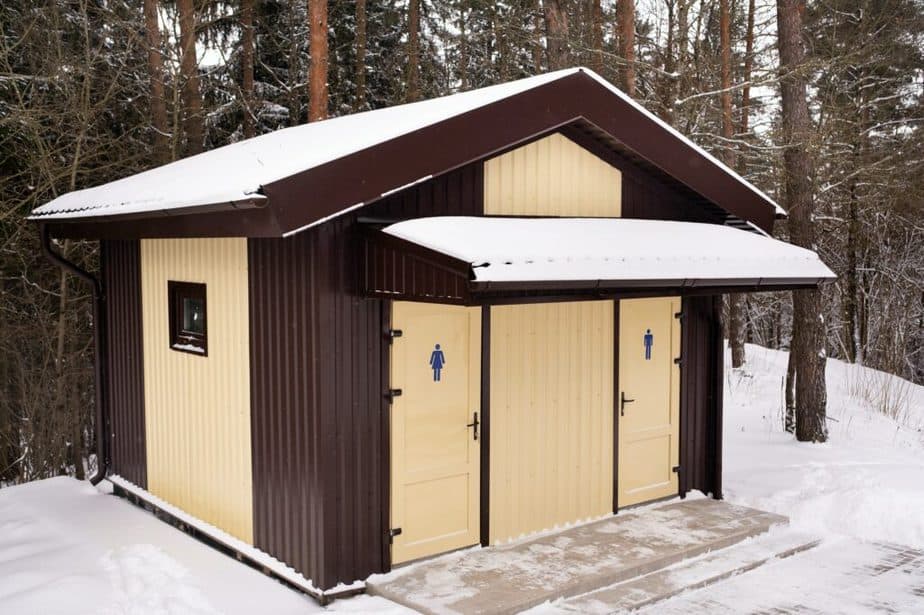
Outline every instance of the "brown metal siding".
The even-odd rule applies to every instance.
[[[466,304],[470,298],[468,286],[471,267],[469,263],[462,261],[380,232],[368,232],[362,236],[363,292],[370,296],[394,299],[460,304]]]
[[[285,239],[250,239],[248,245],[250,281],[251,397],[255,545],[297,569],[322,589],[359,579],[389,568],[388,526],[389,496],[388,412],[384,394],[388,385],[388,346],[384,339],[389,320],[389,301],[362,297],[362,240],[364,233],[355,215],[348,215]],[[434,215],[480,215],[482,194],[480,165],[463,168],[388,197],[362,211],[363,216],[397,219]]]
[[[101,260],[102,278],[107,300],[108,374],[107,381],[112,439],[112,471],[143,488],[147,488],[142,325],[140,241],[136,240],[101,242]]]
[[[483,214],[483,181],[484,175],[482,163],[476,163],[467,165],[446,174],[386,197],[362,210],[361,216],[376,217],[387,219],[404,219],[437,216],[477,216]]]
[[[681,457],[680,488],[681,495],[694,488],[721,498],[721,445],[722,365],[723,353],[721,328],[716,307],[722,298],[714,296],[684,297],[682,311],[683,315],[682,342],[680,452]]]
[[[294,567],[322,589],[384,570],[382,542],[385,536],[381,509],[387,508],[383,394],[383,301],[359,297],[356,287],[356,237],[349,233],[350,220],[338,220],[288,239],[256,239],[249,242],[252,365],[251,369],[255,545]]]

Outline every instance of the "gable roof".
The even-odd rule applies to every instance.
[[[396,191],[555,130],[580,122],[647,164],[651,165],[736,217],[769,231],[781,208],[751,184],[589,69],[573,68],[449,96],[311,123],[278,131],[216,149],[96,187],[68,193],[34,210],[30,219],[55,223],[58,228],[77,224],[88,233],[120,221],[170,217],[182,235],[284,236],[370,203]]]

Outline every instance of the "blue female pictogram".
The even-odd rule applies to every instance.
[[[644,338],[645,356],[645,360],[651,360],[651,354],[653,343],[653,335],[650,329],[647,329]]]
[[[433,380],[438,383],[441,379],[441,371],[446,362],[445,357],[440,345],[437,343],[434,350],[431,354],[429,362],[430,365],[433,370]]]

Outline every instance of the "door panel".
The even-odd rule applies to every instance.
[[[620,403],[619,416],[618,505],[622,507],[676,494],[678,490],[678,474],[672,470],[679,464],[679,367],[673,360],[680,355],[680,320],[674,317],[680,310],[680,298],[653,298],[620,301],[619,369]],[[623,396],[628,402],[622,403]]]
[[[391,353],[391,389],[401,389],[401,395],[395,397],[391,410],[392,492],[391,528],[402,528],[392,544],[392,562],[398,563],[474,544],[479,541],[479,444],[470,425],[475,412],[480,413],[480,309],[410,302],[394,302],[392,312],[393,328],[402,330],[402,337],[394,338]]]
[[[594,301],[491,306],[490,391],[491,430],[490,473],[490,543],[498,545],[530,534],[611,514],[613,506],[614,301]]]

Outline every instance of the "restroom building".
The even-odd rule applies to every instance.
[[[105,471],[289,565],[324,592],[412,560],[478,544],[489,546],[615,513],[625,507],[699,491],[721,499],[723,346],[720,312],[723,293],[813,288],[833,275],[816,254],[769,237],[782,211],[770,198],[588,69],[570,69],[469,92],[290,128],[213,150],[102,186],[67,194],[32,212],[53,251],[52,238],[100,240],[100,447]]]

